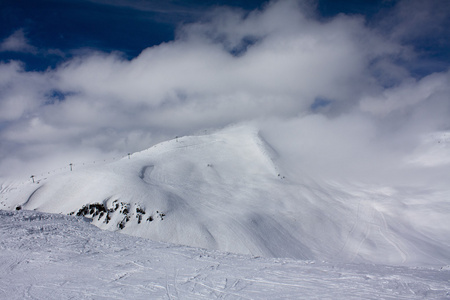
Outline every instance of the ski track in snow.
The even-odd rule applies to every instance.
[[[450,297],[450,269],[396,267],[368,264],[343,264],[285,259],[255,257],[161,243],[101,230],[79,218],[28,211],[10,212],[0,210],[0,298],[5,299],[167,299],[359,299],[444,299]]]

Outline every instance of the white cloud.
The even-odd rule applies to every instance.
[[[33,53],[33,54],[37,52],[37,48],[31,45],[25,35],[25,33],[23,29],[18,29],[12,34],[1,42],[0,45],[0,52],[8,51],[17,52]]]
[[[13,61],[8,63],[0,63],[0,122],[5,121],[19,121],[23,118],[34,113],[37,108],[44,102],[43,96],[44,92],[51,87],[51,80],[39,73],[24,71],[22,64],[16,61]]]
[[[373,97],[364,97],[360,103],[361,109],[375,114],[384,115],[400,110],[404,111],[410,108],[430,99],[433,95],[440,94],[446,94],[450,93],[450,72],[445,73],[436,73],[428,76],[418,81],[411,79],[405,80],[401,85],[391,88],[385,90],[380,94]]]
[[[11,175],[11,164],[17,170],[27,172],[38,169],[53,169],[63,161],[90,159],[94,156],[110,156],[144,149],[164,139],[242,121],[258,120],[269,138],[295,162],[290,166],[301,169],[306,165],[309,171],[338,176],[383,178],[383,168],[393,168],[418,142],[418,136],[426,131],[443,130],[448,126],[448,73],[430,75],[420,80],[412,79],[407,70],[397,62],[399,58],[410,58],[407,47],[367,27],[362,17],[340,15],[326,22],[320,22],[314,16],[312,8],[294,1],[277,1],[269,4],[263,9],[246,14],[241,11],[222,8],[210,13],[209,19],[180,28],[176,40],[146,49],[137,57],[130,61],[115,53],[88,52],[77,56],[54,69],[43,72],[25,72],[16,61],[0,65],[0,137],[3,141],[0,147],[1,163],[0,174]],[[319,109],[310,108],[317,101],[326,107]]]
[[[450,10],[450,2],[438,0],[429,0],[425,1],[417,0],[401,0],[394,8],[390,15],[383,20],[383,25],[393,38],[403,40],[408,40],[420,38],[441,37],[449,33],[449,28],[450,22],[449,18]]]

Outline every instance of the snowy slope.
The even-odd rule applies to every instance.
[[[342,264],[246,256],[161,243],[111,232],[102,231],[79,218],[26,211],[14,212],[0,210],[0,299],[217,299],[425,299],[450,299],[450,265],[439,268],[421,268],[397,267],[367,264]]]
[[[149,149],[109,164],[84,169],[75,165],[74,171],[40,180],[38,184],[2,184],[0,203],[7,209],[22,208],[28,210],[86,216],[93,219],[92,223],[100,228],[148,238],[159,241],[230,252],[268,257],[281,257],[335,261],[415,265],[444,265],[450,263],[450,211],[449,194],[444,191],[440,193],[335,184],[313,181],[306,178],[287,178],[277,164],[275,148],[264,141],[253,126],[234,126],[209,135],[182,137],[159,144]]]

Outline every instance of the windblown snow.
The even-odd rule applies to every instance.
[[[300,284],[296,281],[315,274],[319,280],[329,281],[341,276],[341,271],[331,270],[327,263],[311,269],[307,262],[315,260],[339,263],[346,266],[349,278],[367,270],[365,263],[443,268],[450,264],[450,205],[448,192],[413,191],[404,189],[332,183],[305,178],[290,178],[277,163],[278,155],[275,147],[266,142],[254,126],[234,126],[211,134],[179,137],[107,164],[86,167],[75,164],[73,170],[23,183],[5,182],[1,185],[0,204],[3,209],[35,211],[80,217],[60,217],[32,212],[2,213],[2,265],[13,275],[28,269],[23,264],[38,261],[33,270],[41,268],[45,263],[35,257],[33,247],[57,247],[56,259],[48,253],[47,260],[55,259],[58,266],[44,268],[66,268],[78,256],[87,256],[95,269],[107,264],[109,270],[97,271],[105,281],[119,280],[121,291],[131,289],[139,295],[156,291],[172,298],[175,293],[190,291],[192,298],[226,295],[236,298],[259,298],[254,288],[275,291],[283,289],[297,291],[308,286],[318,288],[312,282]],[[373,272],[381,272],[375,285],[383,285],[381,281],[396,285],[394,296],[416,296],[437,289],[439,297],[449,297],[449,271],[418,271],[414,276],[437,279],[437,287],[424,283],[415,293],[416,282],[411,287],[406,279],[384,279],[388,267],[370,267]],[[141,280],[134,289],[129,285],[131,281],[155,267],[153,261],[157,261],[158,274],[149,281]],[[81,222],[81,217],[103,230],[114,231],[148,239],[139,239],[97,231]],[[345,298],[379,298],[374,296],[351,294],[352,283],[344,287]],[[251,270],[269,268],[269,272],[261,277],[250,276]],[[13,240],[30,242],[29,250],[22,250]],[[305,260],[305,262],[290,260],[286,270],[276,258]],[[226,273],[214,274],[208,269],[222,266],[226,265]],[[391,271],[403,274],[411,269],[392,266]],[[37,278],[28,297],[40,288]],[[208,249],[203,250],[174,246],[172,244]],[[147,249],[159,258],[145,256]],[[238,275],[230,278],[229,273],[237,269]],[[73,285],[69,279],[58,285]],[[17,261],[5,266],[8,259]],[[92,255],[88,251],[98,251],[99,255]],[[85,248],[79,240],[86,240]],[[24,284],[16,289],[23,291]],[[170,244],[158,244],[149,240]],[[166,259],[176,262],[160,262]],[[174,267],[178,263],[186,267]],[[104,280],[98,279],[99,286]]]

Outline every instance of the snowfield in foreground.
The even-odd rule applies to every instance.
[[[0,299],[223,299],[445,299],[450,298],[450,267],[425,268],[398,267],[368,264],[351,264],[271,258],[265,258],[221,252],[157,242],[107,231],[102,231],[88,223],[86,219],[29,211],[0,211]]]

